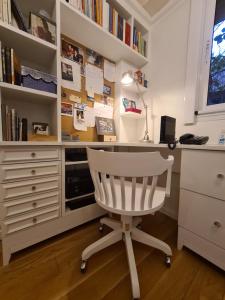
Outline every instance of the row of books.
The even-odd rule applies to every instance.
[[[13,108],[9,108],[9,106],[4,104],[1,105],[2,123],[2,128],[3,140],[6,141],[27,141],[27,132],[28,128],[27,123],[27,119],[23,118],[22,119],[18,117],[17,111]]]
[[[143,37],[141,32],[139,31],[137,31],[136,27],[134,27],[133,32],[133,49],[135,50],[144,56],[146,56],[147,52],[146,54],[146,42]]]
[[[0,40],[0,82],[4,82],[12,84],[21,85],[21,66],[20,62],[15,53],[14,49],[4,46]]]
[[[103,0],[66,0],[66,2],[67,2],[73,6],[75,8],[83,13],[97,23],[102,26],[103,24]]]
[[[24,31],[28,32],[28,28],[26,25],[25,19],[21,11],[17,2],[17,0],[0,0],[0,20],[4,22],[12,25]]]

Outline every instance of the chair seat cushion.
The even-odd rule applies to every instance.
[[[107,205],[101,202],[100,199],[96,198],[97,202],[104,208],[113,212],[125,215],[133,215],[131,216],[139,215],[143,215],[153,213],[158,210],[164,205],[165,197],[165,188],[160,187],[156,187],[153,199],[151,206],[149,206],[149,202],[148,200],[151,188],[151,184],[147,186],[145,202],[144,203],[144,209],[141,209],[141,196],[143,185],[137,183],[136,185],[135,204],[135,208],[136,209],[132,210],[132,182],[128,181],[125,181],[125,209],[122,209],[122,204],[121,189],[120,180],[114,179],[115,185],[116,207],[113,206],[113,202],[111,188],[109,180],[107,180],[107,186],[109,198],[109,202]]]

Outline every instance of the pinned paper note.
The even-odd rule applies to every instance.
[[[84,112],[84,115],[85,123],[87,127],[95,127],[95,116],[94,109],[91,107],[89,107],[87,106]]]
[[[94,105],[94,113],[96,117],[101,117],[109,119],[112,119],[113,117],[113,108],[112,106],[103,104],[104,103],[95,102]]]
[[[103,71],[99,68],[90,64],[86,64],[86,91],[92,95],[93,97],[93,93],[100,94],[100,95],[103,94],[103,88],[104,84],[103,75]]]
[[[87,128],[85,120],[85,106],[87,105],[81,104],[76,103],[74,106],[74,127],[76,130],[83,131],[87,131]]]
[[[104,78],[109,81],[111,82],[115,82],[116,74],[116,65],[105,59],[104,62]]]
[[[63,58],[62,61],[61,65],[62,71],[62,86],[65,88],[73,90],[80,92],[81,88],[81,81],[80,70],[80,66],[79,64],[67,59]]]

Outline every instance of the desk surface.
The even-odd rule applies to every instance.
[[[111,142],[0,142],[0,147],[19,146],[51,146],[72,147],[83,147],[90,146],[95,147],[93,146],[100,147],[111,147],[115,146],[122,147],[126,147],[159,148],[167,148],[167,144],[140,143],[142,142],[133,143]],[[178,150],[179,149],[185,149],[204,150],[221,151],[225,151],[225,145],[208,144],[204,145],[180,145],[181,144],[177,145]]]

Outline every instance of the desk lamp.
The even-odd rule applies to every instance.
[[[122,77],[121,82],[122,85],[127,86],[132,85],[130,84],[135,83],[137,88],[138,94],[143,104],[145,111],[145,131],[144,138],[140,141],[143,142],[149,143],[151,142],[149,137],[148,124],[148,106],[145,101],[143,97],[142,92],[141,92],[138,80],[135,78],[134,77],[132,71],[128,71],[124,73],[123,73]]]

